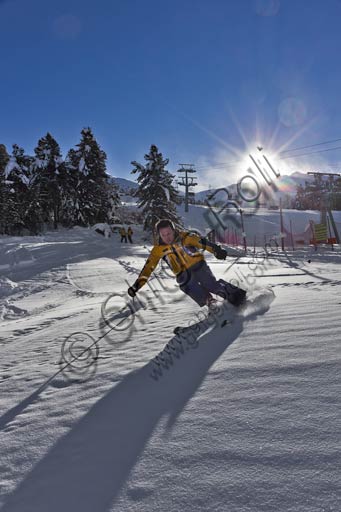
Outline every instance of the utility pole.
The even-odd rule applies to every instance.
[[[281,196],[279,201],[280,205],[279,204],[280,211],[280,226],[281,234],[280,232],[281,240],[281,246],[283,252],[285,250],[284,241],[285,234],[284,233],[284,226],[283,217],[282,204],[282,200]]]
[[[239,210],[239,212],[241,217],[242,233],[243,240],[244,246],[244,250],[246,254],[247,251],[247,247],[246,234],[244,226],[243,211],[241,207]]]
[[[183,172],[186,174],[179,177],[182,181],[177,182],[180,186],[184,186],[185,188],[185,212],[188,212],[188,200],[190,196],[192,197],[194,196],[194,192],[189,191],[190,188],[195,186],[199,183],[192,181],[196,178],[187,175],[190,173],[196,173],[196,170],[194,168],[194,164],[177,164],[182,167],[179,168],[177,172]]]

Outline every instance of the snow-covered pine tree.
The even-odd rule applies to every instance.
[[[27,230],[34,234],[40,234],[43,223],[43,216],[39,201],[39,185],[35,183],[39,177],[35,172],[35,158],[26,154],[23,148],[15,144],[11,147],[13,147],[11,159],[7,167],[7,171],[9,174],[11,167],[14,172],[14,181],[17,200],[20,217],[20,224],[24,226]]]
[[[6,218],[7,227],[6,231],[10,234],[21,234],[23,227],[35,234],[39,233],[42,222],[42,218],[39,206],[38,195],[39,189],[35,184],[34,163],[35,159],[25,154],[24,149],[14,143],[11,157],[7,154],[6,161],[6,165],[2,175],[5,184],[6,208],[4,214],[0,216],[4,221]],[[4,160],[0,155],[0,160]],[[4,166],[0,164],[2,170]]]
[[[155,224],[159,219],[166,218],[172,221],[177,225],[181,226],[182,222],[177,213],[176,204],[180,203],[179,195],[172,184],[174,176],[165,169],[170,159],[163,159],[163,156],[155,145],[151,145],[149,153],[144,156],[147,163],[145,166],[135,161],[130,162],[136,168],[131,171],[132,174],[139,173],[137,180],[139,186],[134,193],[134,196],[138,198],[138,207],[143,209],[144,219],[144,230],[153,230]]]
[[[39,204],[42,214],[44,222],[48,224],[52,222],[56,230],[58,226],[61,203],[59,180],[59,167],[63,164],[60,148],[58,144],[51,134],[47,132],[47,135],[38,141],[38,145],[35,149],[35,164],[34,168],[35,180],[35,185],[39,190]]]
[[[118,185],[113,177],[108,175],[108,189],[110,200],[110,210],[108,216],[108,220],[111,221],[113,220],[116,221],[118,208],[121,204],[121,202]]]
[[[15,176],[14,183],[18,185],[15,188],[17,195],[17,200],[20,205],[19,207],[21,223],[27,230],[34,234],[39,234],[43,226],[43,212],[39,200],[40,191],[39,180],[39,176],[36,172],[36,162],[34,157],[26,154],[24,149],[14,144],[10,161],[7,167],[7,174],[10,170],[15,171]]]
[[[106,155],[97,142],[90,128],[84,128],[81,132],[81,140],[76,149],[70,150],[67,157],[67,165],[70,176],[70,182],[72,185],[72,214],[75,222],[84,225],[90,225],[100,222],[106,222],[109,217],[109,213],[111,209],[110,200],[110,189],[106,172]]]
[[[14,144],[12,154],[9,158],[5,170],[7,194],[7,202],[6,213],[9,220],[8,224],[10,233],[20,235],[25,226],[27,201],[28,197],[27,190],[27,168],[25,164],[27,164],[23,149]]]
[[[70,149],[67,154],[65,161],[65,167],[61,177],[62,184],[61,187],[61,221],[64,226],[68,226],[70,227],[76,224],[84,224],[83,220],[80,216],[79,207],[81,196],[80,191],[81,177],[80,172],[76,164],[77,160],[77,153],[75,149]]]
[[[6,149],[5,145],[0,144],[0,234],[6,234],[7,216],[6,212],[7,204],[7,193],[5,169],[9,160],[9,156]]]

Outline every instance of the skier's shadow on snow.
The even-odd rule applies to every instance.
[[[198,390],[212,365],[238,337],[242,331],[245,318],[241,317],[236,318],[233,324],[204,335],[197,348],[185,352],[180,359],[175,359],[174,365],[157,381],[151,378],[151,363],[127,375],[93,406],[88,413],[80,419],[66,435],[59,439],[46,455],[35,466],[3,504],[2,512],[16,512],[20,510],[27,512],[47,511],[52,512],[95,512],[107,512],[114,502],[144,450],[160,420],[168,416],[168,422],[163,440],[157,440],[167,444],[167,439],[171,434],[171,427],[187,403]],[[259,313],[249,314],[248,319],[255,318]],[[77,389],[75,385],[74,392],[77,399]],[[20,403],[16,408],[20,413]]]

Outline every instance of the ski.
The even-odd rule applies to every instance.
[[[209,312],[205,320],[198,323],[199,324],[208,324],[203,328],[205,333],[208,326],[210,329],[219,327],[221,328],[233,324],[236,319],[242,317],[247,313],[251,314],[259,309],[271,303],[274,297],[273,291],[268,288],[256,290],[238,306],[235,306],[230,303],[226,302]],[[198,332],[199,329],[192,325],[186,326],[178,326],[174,328],[173,333],[179,336],[185,335],[191,331],[196,332],[200,337],[203,333]],[[218,318],[222,316],[226,317],[222,319]]]

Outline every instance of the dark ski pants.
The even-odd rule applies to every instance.
[[[125,243],[127,243],[127,237],[125,235],[121,235],[121,243],[122,243],[124,239]]]
[[[213,274],[206,261],[202,260],[197,263],[185,271],[177,275],[177,281],[182,291],[188,295],[201,307],[205,305],[210,294],[213,293],[225,299],[238,288],[222,279],[217,280]]]
[[[133,243],[131,236],[132,235],[128,235],[128,239],[131,244]]]

